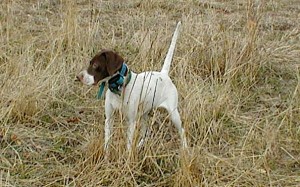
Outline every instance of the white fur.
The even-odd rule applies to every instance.
[[[177,26],[174,32],[170,46],[167,54],[161,71],[162,73],[166,73],[168,74],[172,60],[175,48],[179,33],[179,29],[181,25],[181,22],[178,22]]]
[[[89,74],[88,74],[87,70],[85,70],[81,71],[78,75],[78,77],[83,84],[90,86],[94,84],[95,84],[94,76],[93,76]]]
[[[137,115],[139,109],[144,120],[146,118],[151,109],[159,107],[165,108],[168,112],[173,123],[177,129],[180,135],[183,148],[188,146],[187,145],[184,128],[182,128],[180,116],[177,108],[178,106],[178,94],[175,86],[168,75],[171,62],[179,32],[180,22],[179,22],[173,36],[171,44],[168,52],[161,72],[151,71],[138,74],[132,72],[132,76],[130,81],[124,89],[123,92],[123,98],[113,93],[109,89],[106,93],[105,108],[105,114],[106,118],[105,123],[105,150],[107,151],[112,129],[112,115],[114,110],[119,109],[122,111],[126,118],[129,126],[127,132],[128,137],[127,144],[128,151],[132,150],[132,143],[136,126]],[[143,142],[147,127],[145,122],[142,122],[141,131],[141,140],[139,144],[140,146]]]
[[[184,130],[181,125],[181,121],[180,116],[177,109],[178,105],[178,95],[177,90],[175,86],[168,75],[164,73],[151,71],[153,72],[144,72],[139,74],[133,73],[131,80],[126,87],[124,91],[124,98],[122,103],[122,97],[115,94],[108,90],[106,93],[105,108],[105,114],[106,118],[105,123],[105,149],[107,149],[109,140],[111,136],[112,120],[112,115],[114,110],[120,109],[127,119],[128,125],[127,136],[128,134],[127,147],[130,152],[132,147],[132,143],[136,126],[136,120],[139,108],[143,118],[147,116],[151,109],[159,107],[165,108],[168,112],[172,121],[177,129],[180,135],[183,147],[187,147],[187,144],[185,136]],[[141,133],[142,138],[139,145],[143,144],[146,129],[145,125],[146,125],[145,121],[142,122]]]

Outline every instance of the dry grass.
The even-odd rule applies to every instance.
[[[85,0],[76,1],[68,0],[4,0],[0,5],[0,94],[0,186],[296,186],[300,184],[300,92],[300,76],[299,72],[300,56],[300,4],[299,0],[257,1],[247,0],[183,1],[141,0],[109,1]],[[103,159],[102,150],[103,142],[104,102],[95,100],[97,88],[90,88],[73,82],[75,75],[96,52],[103,48],[115,49],[126,58],[131,68],[136,72],[160,69],[177,20],[182,20],[183,26],[171,70],[171,76],[180,92],[180,112],[187,132],[190,147],[188,153],[180,151],[178,135],[163,110],[154,111],[150,120],[152,132],[144,148],[136,151],[134,159],[128,161],[125,149],[124,136],[125,125],[116,114],[114,140],[109,161]]]

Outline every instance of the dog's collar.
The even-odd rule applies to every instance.
[[[108,80],[108,87],[110,90],[112,92],[116,94],[121,95],[122,88],[128,86],[126,85],[130,82],[132,74],[128,67],[124,62],[122,65],[122,66],[119,71]],[[100,85],[97,97],[99,100],[102,96],[104,91],[105,85],[105,81],[100,84]]]

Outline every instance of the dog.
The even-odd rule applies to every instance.
[[[137,74],[131,71],[125,63],[123,58],[115,52],[108,50],[103,50],[101,51],[93,57],[87,69],[80,72],[77,76],[77,80],[82,82],[83,84],[91,86],[100,83],[99,96],[101,96],[106,82],[110,88],[106,91],[105,100],[105,137],[104,148],[106,153],[108,149],[112,131],[112,115],[114,110],[118,109],[122,111],[126,118],[128,123],[127,137],[127,149],[130,153],[132,147],[137,118],[138,108],[141,110],[143,122],[141,124],[141,139],[138,145],[142,145],[144,141],[147,129],[146,120],[149,112],[154,108],[161,107],[166,109],[172,122],[178,130],[181,140],[182,147],[187,148],[187,142],[185,133],[178,110],[178,94],[177,89],[168,75],[179,32],[181,22],[178,22],[177,26],[173,35],[161,72],[151,71],[144,72]]]

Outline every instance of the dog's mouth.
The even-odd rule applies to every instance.
[[[87,70],[84,70],[82,71],[76,76],[75,81],[79,81],[84,84],[87,85],[92,85],[96,83],[97,83],[94,78],[95,77],[90,75],[85,71]]]
[[[83,83],[85,85],[92,86],[96,86],[103,83],[103,82],[107,82],[112,76],[107,76],[103,78],[89,74],[86,70],[84,70],[81,72],[76,76],[74,81]]]

